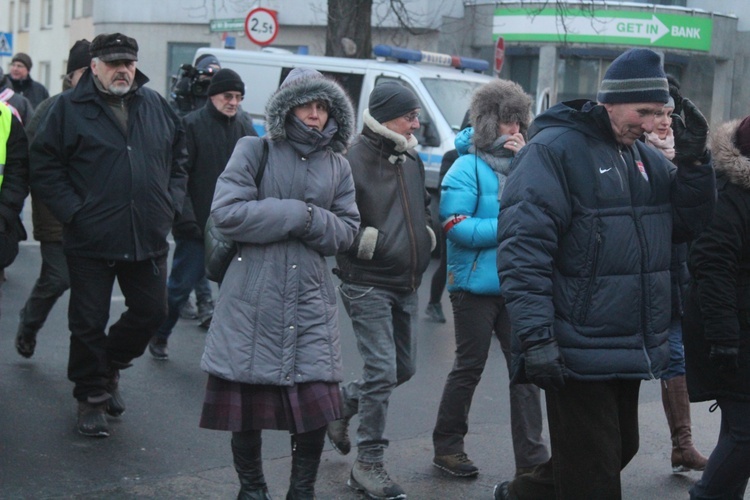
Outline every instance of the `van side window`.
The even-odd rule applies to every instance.
[[[363,84],[364,76],[363,74],[342,73],[326,71],[319,71],[325,76],[333,79],[343,87],[353,105],[355,116],[359,116],[358,103]],[[278,85],[279,87],[288,74],[293,68],[291,67],[283,67]]]

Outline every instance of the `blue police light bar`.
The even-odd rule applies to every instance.
[[[444,54],[403,48],[387,45],[380,44],[373,47],[373,52],[376,56],[395,59],[402,62],[420,62],[445,66],[451,66],[460,69],[466,69],[478,72],[482,72],[489,69],[489,63],[485,60]]]

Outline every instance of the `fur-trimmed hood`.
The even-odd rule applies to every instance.
[[[532,102],[530,97],[526,94],[521,86],[509,80],[497,79],[482,86],[474,92],[470,107],[470,122],[474,129],[474,144],[480,149],[487,149],[498,137],[498,127],[500,123],[520,122],[520,131],[525,137],[531,118],[530,111]]]
[[[344,152],[347,148],[353,133],[355,124],[353,108],[349,98],[341,86],[334,81],[325,77],[317,71],[309,68],[295,68],[289,74],[280,87],[269,100],[265,110],[267,135],[273,140],[287,139],[285,124],[288,114],[297,106],[316,100],[322,100],[329,103],[329,116],[334,118],[338,124],[338,130],[335,134],[330,144],[332,149],[337,152]]]
[[[731,183],[737,185],[746,190],[750,190],[750,158],[741,154],[739,149],[735,143],[735,136],[741,120],[737,119],[722,124],[710,133],[709,140],[710,147],[712,154],[714,167],[717,173],[724,173],[728,178]]]

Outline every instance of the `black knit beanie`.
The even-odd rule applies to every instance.
[[[90,51],[90,43],[87,39],[77,40],[70,50],[66,70],[66,74],[69,74],[81,68],[88,67],[90,66],[91,58]]]
[[[208,95],[210,96],[229,91],[239,91],[243,97],[245,94],[245,86],[239,75],[235,71],[225,68],[220,70],[211,78],[211,82],[208,89]]]
[[[667,80],[659,55],[651,50],[638,48],[626,51],[614,60],[606,72],[600,85],[597,97],[598,102],[603,103],[667,103],[669,96],[669,89]]]
[[[416,95],[408,88],[395,81],[387,81],[376,86],[371,93],[369,99],[369,112],[372,117],[380,123],[384,123],[399,117],[403,116],[416,109],[422,107]]]

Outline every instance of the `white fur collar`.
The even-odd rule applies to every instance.
[[[396,151],[402,153],[417,146],[418,142],[415,136],[413,134],[408,140],[402,135],[392,131],[373,118],[369,113],[369,109],[365,109],[363,115],[364,124],[374,132],[394,142]]]

